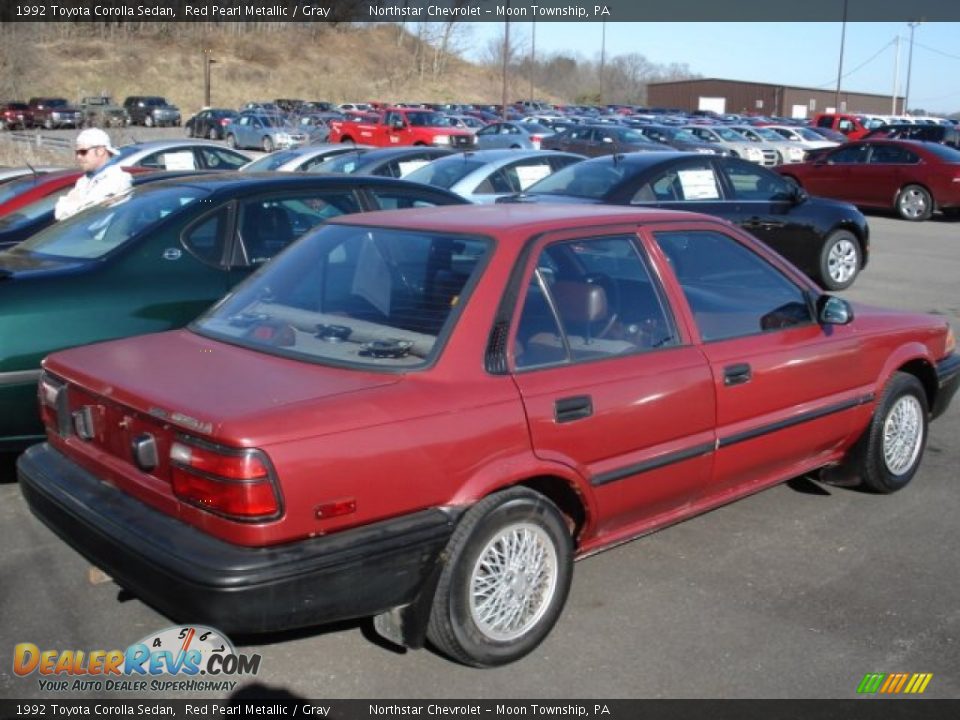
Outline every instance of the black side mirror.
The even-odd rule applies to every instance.
[[[809,195],[805,189],[800,186],[795,184],[792,189],[792,193],[791,198],[794,204],[799,204],[806,201],[809,197]]]
[[[830,295],[822,295],[816,300],[817,314],[819,323],[825,325],[842,325],[849,324],[854,318],[854,314],[852,306],[846,300]]]

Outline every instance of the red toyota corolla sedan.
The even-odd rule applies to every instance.
[[[889,493],[904,487],[918,471],[930,420],[944,411],[960,383],[955,337],[942,317],[860,307],[822,292],[802,273],[733,224],[692,213],[597,206],[513,205],[423,209],[338,218],[292,246],[187,329],[77,348],[48,356],[38,392],[49,441],[28,450],[18,461],[21,489],[32,510],[63,539],[122,584],[170,616],[247,634],[373,615],[380,633],[413,648],[430,641],[457,661],[476,666],[503,665],[531,651],[548,634],[565,604],[574,560],[824,466],[845,465],[871,491]]]
[[[846,144],[818,154],[814,160],[797,164],[783,165],[773,169],[795,181],[813,195],[848,201],[861,207],[893,209],[904,219],[914,221],[928,220],[937,209],[952,214],[960,210],[960,150],[937,143],[908,140],[870,139]]]

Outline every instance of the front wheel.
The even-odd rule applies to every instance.
[[[148,127],[153,127],[154,123],[154,121],[151,115],[146,115],[144,119],[144,126],[150,128]]]
[[[219,138],[217,130],[214,126],[209,129],[208,138],[211,140],[218,140]]]
[[[856,451],[856,470],[864,487],[879,493],[889,494],[905,487],[910,481],[919,467],[926,441],[928,424],[928,403],[924,388],[916,377],[906,373],[898,372],[893,375],[885,389],[869,426]]]
[[[237,140],[235,135],[231,133],[226,136],[227,143],[230,148],[237,149],[238,145]]]
[[[913,221],[925,221],[931,217],[933,210],[933,202],[930,193],[920,185],[908,185],[901,190],[897,197],[896,208],[899,215],[902,219]]]
[[[470,509],[458,525],[446,549],[447,561],[440,579],[430,615],[428,637],[438,649],[459,662],[476,667],[492,667],[515,661],[533,650],[549,633],[562,611],[569,589],[572,572],[573,543],[563,516],[549,499],[525,488],[512,488],[487,497]]]
[[[862,265],[860,246],[858,241],[854,234],[846,230],[835,230],[827,238],[821,251],[820,260],[820,283],[826,289],[835,291],[849,288],[854,281]]]

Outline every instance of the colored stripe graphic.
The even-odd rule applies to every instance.
[[[926,689],[933,676],[933,673],[867,673],[863,678],[857,688],[856,692],[862,694],[871,694],[875,693],[888,694],[922,694]]]

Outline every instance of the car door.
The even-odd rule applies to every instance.
[[[899,189],[908,181],[908,174],[920,161],[919,156],[906,148],[892,144],[878,142],[869,144],[870,152],[866,163],[856,168],[858,175],[857,180],[862,189],[859,195],[863,204],[878,207],[891,207]]]
[[[702,492],[711,472],[715,416],[713,379],[704,357],[678,326],[634,226],[596,233],[553,233],[536,241],[519,284],[521,299],[515,311],[510,349],[512,372],[526,411],[533,451],[542,459],[574,468],[592,486],[597,505],[596,531],[609,537],[619,533],[625,537],[656,518],[689,505]]]
[[[675,282],[686,301],[685,318],[711,368],[716,396],[717,450],[709,493],[712,497],[736,496],[754,487],[801,472],[834,452],[855,431],[854,414],[859,407],[873,401],[871,379],[864,377],[857,360],[863,344],[849,326],[820,326],[815,320],[813,302],[803,283],[765,257],[745,239],[719,226],[681,228],[662,226],[650,230],[672,272],[667,284]]]
[[[499,142],[501,123],[492,123],[479,130],[476,135],[478,146],[485,149],[490,149],[500,147]]]
[[[824,239],[818,232],[818,224],[807,214],[805,205],[800,202],[790,182],[778,175],[755,164],[734,158],[714,159],[729,209],[720,215],[734,222],[809,272],[819,273],[820,255]]]
[[[802,184],[810,194],[845,200],[856,204],[861,198],[864,191],[856,175],[867,161],[868,145],[858,143],[843,146],[828,152],[806,168],[802,178]]]
[[[737,216],[736,206],[724,196],[724,190],[718,173],[710,157],[692,154],[658,166],[651,171],[638,175],[633,183],[626,183],[617,195],[610,198],[611,203],[659,207],[711,214],[731,219]]]
[[[250,162],[248,158],[229,149],[211,146],[201,146],[194,148],[196,167],[205,169],[226,171],[235,170]]]

